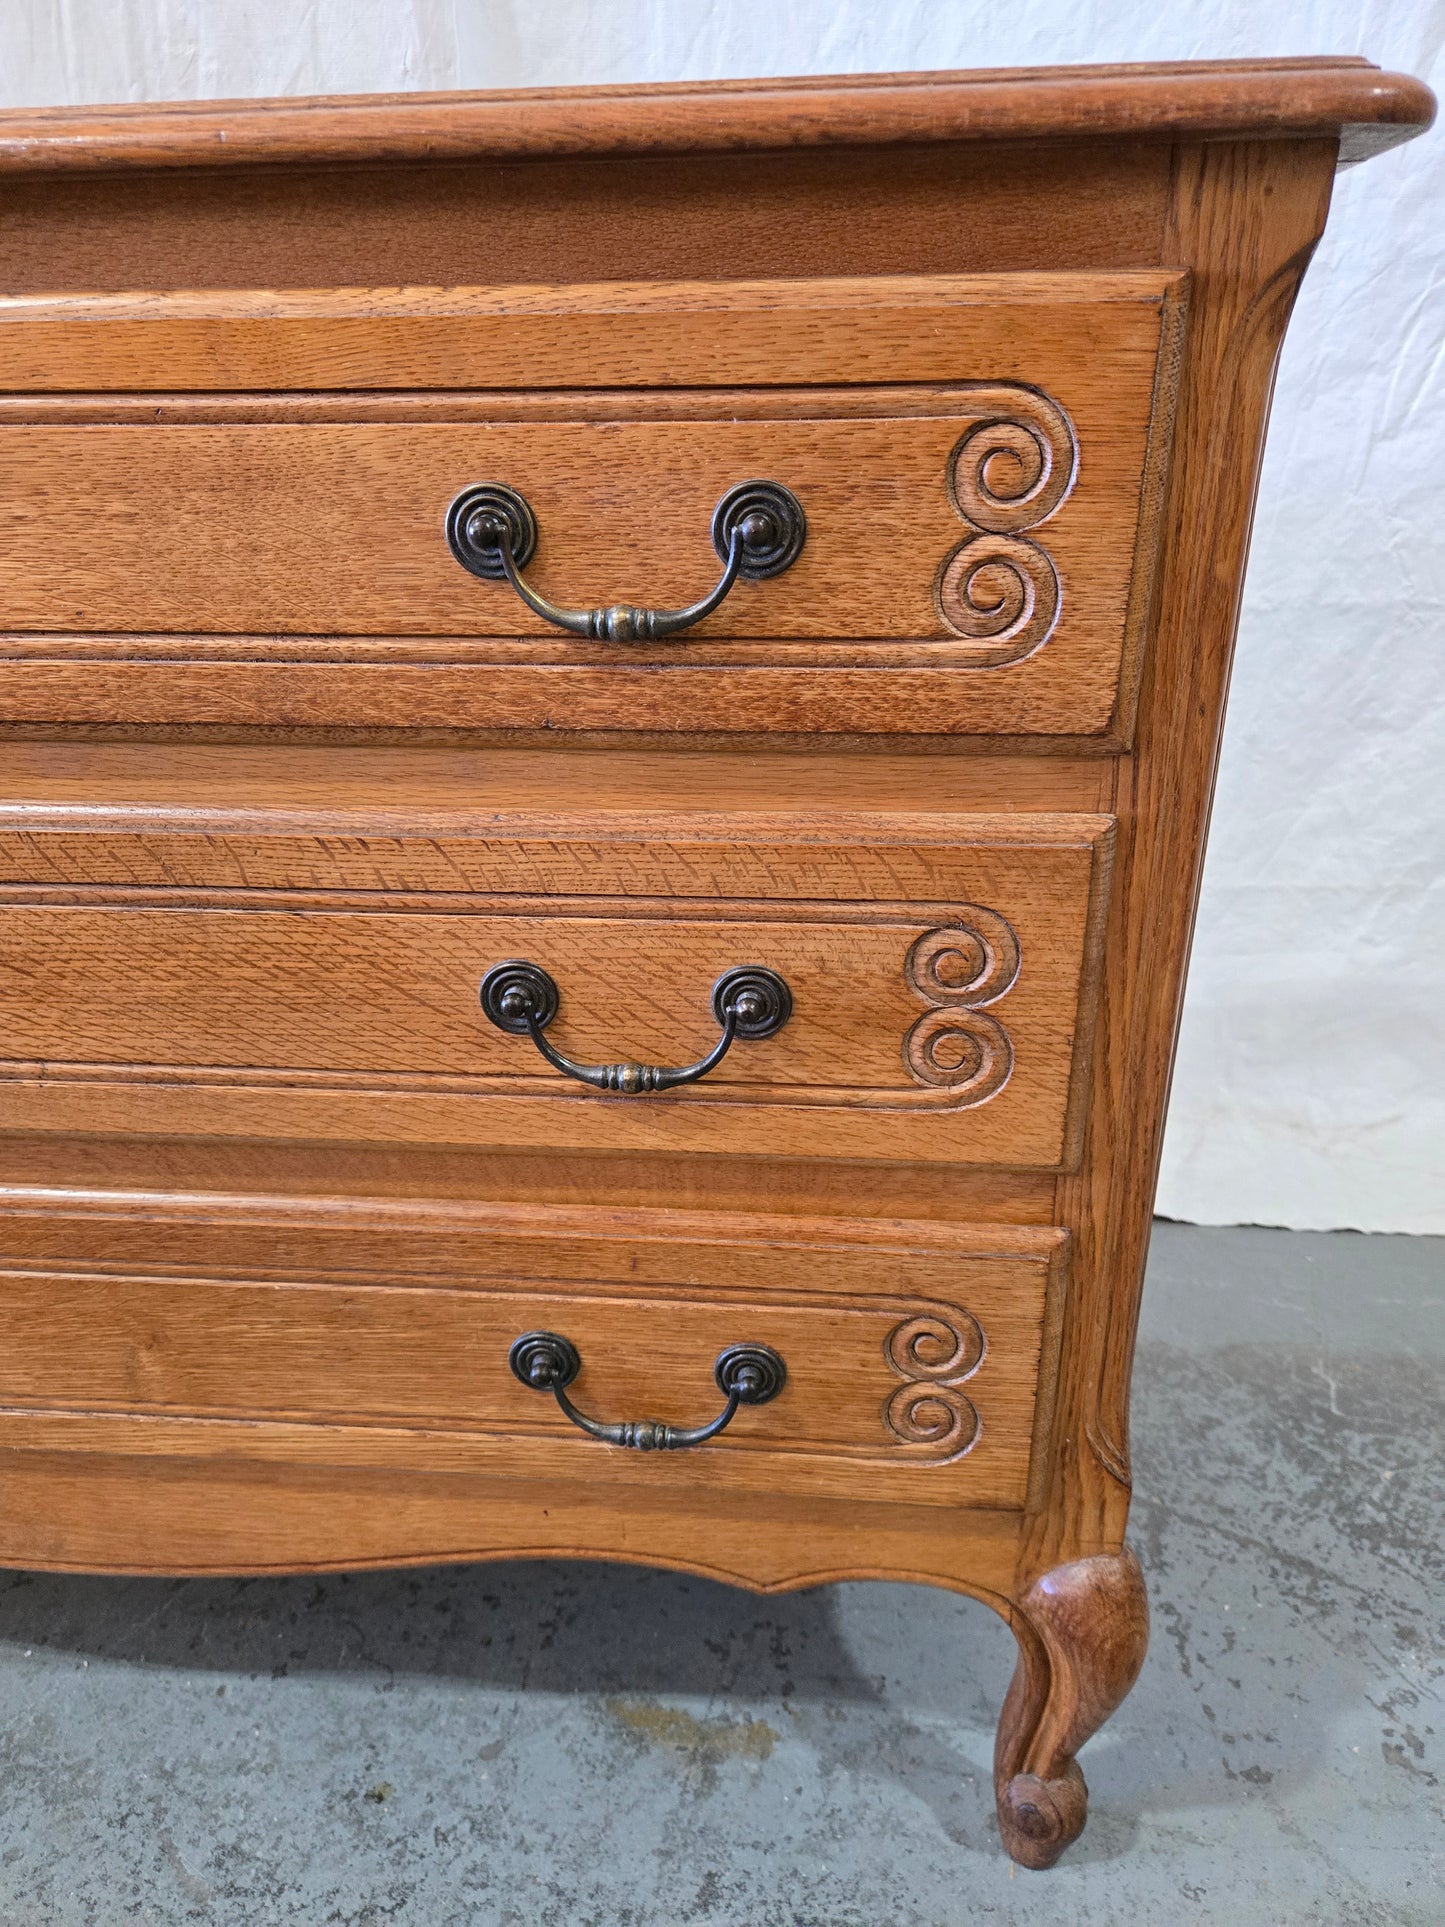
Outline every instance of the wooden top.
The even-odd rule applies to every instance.
[[[412,162],[584,155],[712,152],[1006,139],[1339,137],[1341,164],[1365,158],[1421,133],[1434,118],[1435,98],[1424,84],[1351,56],[1313,59],[1084,66],[475,93],[453,92],[22,110],[0,113],[0,171],[37,173],[247,165]]]

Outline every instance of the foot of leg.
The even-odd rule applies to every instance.
[[[1013,1860],[1034,1869],[1048,1868],[1083,1829],[1087,1811],[1087,1787],[1073,1755],[1123,1701],[1138,1675],[1147,1644],[1148,1610],[1142,1574],[1127,1546],[1117,1554],[1092,1556],[1051,1570],[1037,1579],[1017,1606],[1018,1664],[1001,1714],[995,1757],[995,1785],[1000,1832]]]

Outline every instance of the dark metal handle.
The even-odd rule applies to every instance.
[[[736,1345],[725,1349],[714,1363],[714,1379],[727,1401],[723,1412],[703,1425],[686,1429],[650,1420],[607,1423],[588,1417],[571,1403],[566,1390],[582,1369],[579,1350],[565,1337],[541,1330],[519,1336],[510,1347],[509,1362],[513,1374],[528,1388],[552,1392],[562,1413],[582,1431],[606,1443],[638,1450],[673,1450],[700,1444],[724,1431],[742,1405],[760,1405],[776,1397],[786,1384],[785,1360],[768,1346]]]
[[[538,537],[537,519],[523,495],[503,484],[475,484],[452,501],[446,517],[447,540],[457,562],[483,579],[508,581],[527,606],[548,622],[577,635],[616,642],[662,639],[694,625],[718,608],[738,578],[761,580],[784,572],[801,552],[806,536],[806,517],[797,496],[778,483],[754,480],[733,486],[717,503],[712,524],[712,541],[725,566],[718,582],[706,595],[686,607],[668,610],[619,604],[584,610],[563,608],[537,593],[520,574],[534,554]]]
[[[480,985],[480,1000],[488,1020],[507,1033],[529,1035],[543,1057],[561,1072],[594,1088],[629,1095],[667,1090],[698,1081],[717,1066],[736,1039],[754,1040],[772,1035],[786,1023],[792,1012],[792,996],[785,979],[760,965],[729,969],[713,986],[713,1014],[723,1028],[718,1042],[701,1060],[681,1068],[629,1062],[594,1065],[580,1064],[557,1051],[542,1033],[560,1008],[557,982],[542,968],[525,960],[510,960],[490,969]]]

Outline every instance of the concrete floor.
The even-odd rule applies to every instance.
[[[1154,1595],[1154,1645],[1135,1694],[1084,1756],[1094,1804],[1085,1839],[1049,1874],[1011,1870],[994,1835],[987,1761],[1013,1641],[984,1607],[929,1589],[856,1583],[764,1602],[707,1582],[620,1568],[533,1564],[294,1580],[158,1582],[0,1574],[0,1728],[6,1796],[0,1830],[2,1927],[106,1927],[123,1922],[370,1927],[950,1927],[966,1921],[1172,1927],[1173,1922],[1435,1924],[1445,1921],[1441,1816],[1441,1374],[1445,1241],[1161,1227],[1156,1232],[1137,1382],[1135,1539]]]

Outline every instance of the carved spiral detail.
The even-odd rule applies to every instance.
[[[916,1313],[894,1327],[884,1343],[888,1364],[906,1380],[887,1397],[881,1414],[885,1428],[904,1444],[929,1448],[931,1457],[956,1457],[973,1447],[982,1426],[976,1406],[957,1386],[977,1371],[987,1349],[983,1330],[973,1315],[954,1306]]]
[[[1020,948],[1016,933],[1004,918],[981,906],[964,905],[955,922],[927,931],[913,944],[904,967],[909,986],[932,1005],[976,1007],[992,1003],[1010,989],[1019,974]]]
[[[987,1014],[972,1010],[940,1009],[924,1013],[909,1031],[904,1043],[905,1062],[912,1076],[920,1083],[953,1092],[957,1098],[971,1104],[983,1102],[1002,1088],[1013,1071],[1014,1057],[1011,1041],[1002,1024]]]
[[[977,416],[950,452],[946,476],[951,502],[973,532],[945,558],[938,577],[937,598],[941,618],[962,641],[969,666],[984,668],[1018,661],[1045,643],[1057,624],[1062,598],[1059,575],[1046,549],[1022,534],[1047,520],[1070,494],[1078,469],[1077,439],[1066,414],[1050,397],[1020,385],[1001,385],[973,390]]]
[[[1011,388],[995,392],[999,408],[973,423],[956,444],[949,459],[948,477],[953,499],[960,515],[977,529],[997,533],[1011,533],[1037,526],[1055,511],[1073,486],[1077,465],[1077,447],[1072,427],[1062,409],[1039,391]]]
[[[887,1340],[887,1359],[906,1378],[940,1382],[960,1381],[972,1375],[983,1359],[985,1343],[981,1326],[970,1313],[955,1312],[956,1324],[938,1314],[924,1313],[896,1325]]]
[[[905,1067],[917,1083],[952,1093],[957,1104],[982,1103],[1001,1089],[1011,1075],[1014,1062],[1012,1043],[1003,1024],[977,1007],[995,1002],[1013,986],[1020,968],[1021,952],[1017,935],[1004,918],[982,906],[966,905],[954,922],[924,932],[913,944],[903,965],[906,982],[931,1008],[913,1024],[903,1042]]]
[[[926,1380],[900,1385],[888,1399],[884,1413],[885,1425],[904,1443],[931,1447],[940,1457],[960,1455],[971,1447],[979,1433],[979,1415],[971,1400],[958,1390]]]
[[[950,628],[973,644],[969,657],[977,667],[1018,660],[1045,642],[1056,624],[1061,597],[1059,579],[1051,559],[1041,547],[1021,537],[988,533],[965,540],[945,561],[939,581],[939,606]]]

